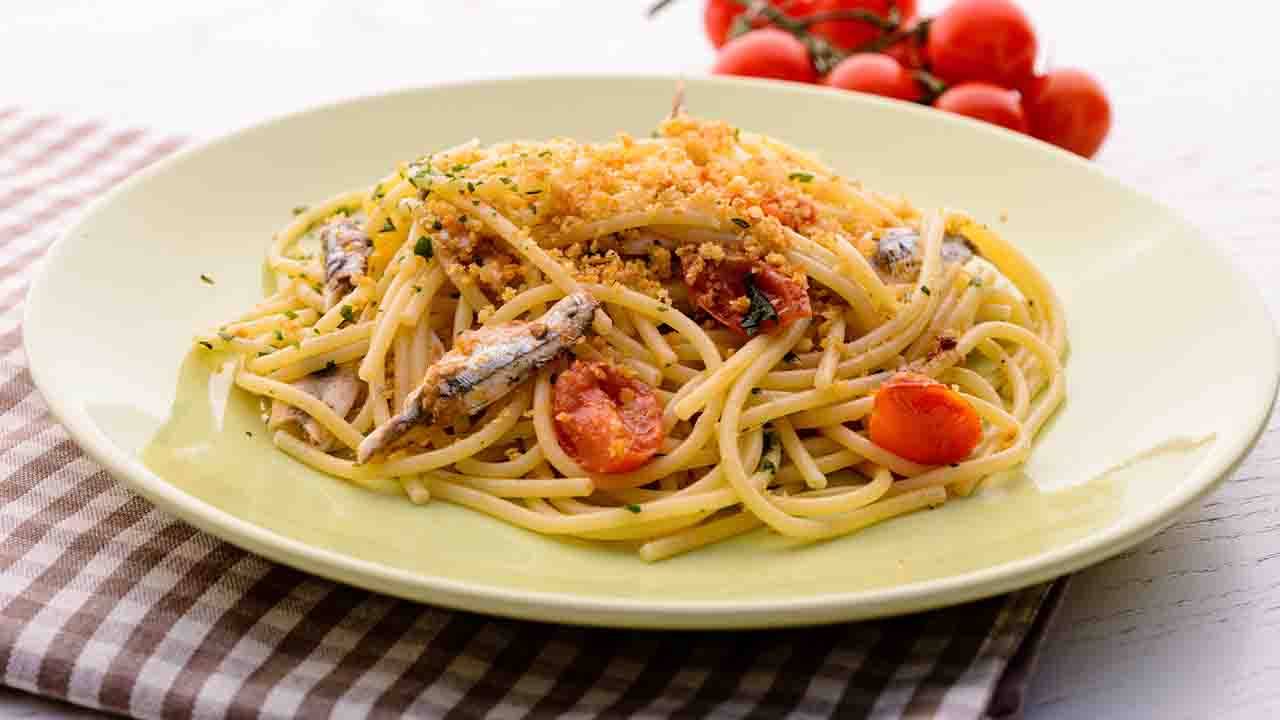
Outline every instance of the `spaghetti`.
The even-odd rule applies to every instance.
[[[243,315],[195,340],[207,349],[238,354],[237,385],[260,398],[277,447],[323,473],[418,503],[457,503],[532,531],[634,546],[645,561],[663,559],[763,527],[804,542],[831,538],[971,492],[983,479],[1024,462],[1039,431],[1064,398],[1065,321],[1061,305],[1046,279],[1017,249],[961,212],[920,212],[904,200],[870,190],[777,140],[677,113],[649,137],[590,144],[564,139],[483,146],[474,141],[404,163],[374,185],[304,209],[271,240],[267,259],[279,290]]]

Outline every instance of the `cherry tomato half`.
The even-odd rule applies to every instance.
[[[842,60],[822,82],[829,86],[874,94],[909,101],[919,101],[922,96],[922,90],[909,71],[894,58],[886,54],[874,53],[859,53]]]
[[[692,301],[727,327],[744,336],[770,332],[779,327],[783,327],[800,318],[812,316],[812,311],[807,288],[791,276],[763,262],[732,258],[717,262],[708,262],[705,268],[694,278],[685,277]],[[748,277],[753,285],[768,301],[777,318],[764,320],[755,325],[748,321],[750,308],[743,310],[735,309],[733,302],[748,295],[747,288]],[[744,328],[744,321],[752,326]]]
[[[934,106],[940,109],[992,123],[1019,132],[1027,132],[1027,122],[1016,91],[984,83],[964,83],[948,89],[934,101]]]
[[[982,429],[980,417],[970,403],[957,392],[925,375],[903,372],[891,377],[877,391],[868,425],[870,437],[875,444],[908,460],[927,465],[939,465],[959,462],[969,456],[981,441]]]
[[[817,76],[812,66],[807,48],[791,34],[774,28],[766,28],[751,31],[727,43],[720,51],[712,69],[715,74],[757,77],[811,83],[816,82]]]
[[[577,360],[569,369],[559,374],[554,382],[553,405],[554,420],[558,438],[563,449],[584,468],[594,473],[618,473],[633,470],[648,461],[661,446],[665,436],[662,420],[662,408],[650,386],[609,363]]]
[[[1111,125],[1111,107],[1105,92],[1094,77],[1081,70],[1066,68],[1054,70],[1027,83],[1022,103],[1030,131],[1034,136],[1085,157],[1093,157],[1107,136]]]
[[[985,82],[1011,88],[1019,87],[1032,76],[1037,50],[1036,36],[1028,18],[1014,3],[1007,0],[957,0],[934,19],[929,29],[926,47],[933,71],[948,83]]]

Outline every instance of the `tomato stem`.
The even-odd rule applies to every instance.
[[[675,1],[673,0],[659,0],[650,6],[646,12],[646,17],[651,19]]]
[[[727,36],[731,39],[750,31],[758,19],[765,19],[770,24],[791,34],[804,44],[809,53],[812,66],[819,75],[825,75],[843,60],[853,54],[861,52],[877,52],[898,40],[883,42],[886,38],[893,37],[900,39],[910,36],[917,29],[903,30],[900,13],[893,3],[886,16],[864,9],[848,9],[834,10],[803,17],[793,17],[766,0],[733,0],[746,10],[735,18]],[[863,46],[850,51],[845,51],[810,30],[811,26],[825,21],[864,21],[883,33],[878,38]],[[866,49],[871,45],[877,45],[876,50]]]

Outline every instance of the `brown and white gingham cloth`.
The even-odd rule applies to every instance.
[[[118,181],[179,147],[179,138],[0,108],[0,683],[102,710],[145,718],[281,717],[627,717],[978,717],[1016,713],[1042,636],[1048,585],[933,613],[821,628],[751,632],[643,632],[577,628],[498,619],[417,604],[337,584],[264,560],[171,518],[131,493],[80,452],[34,390],[22,350],[20,318],[25,292],[42,252],[77,209]]]

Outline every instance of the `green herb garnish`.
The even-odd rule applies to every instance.
[[[930,296],[931,292],[928,286],[921,286],[921,290],[926,296]]]
[[[342,305],[339,311],[342,318],[348,322],[354,322],[354,311],[350,305]]]
[[[748,274],[744,280],[747,296],[751,304],[739,325],[750,336],[754,336],[765,322],[778,320],[778,313],[766,295],[755,285],[754,274]]]
[[[750,224],[747,220],[740,218],[732,218],[732,222],[739,227],[745,229],[749,228]]]
[[[292,215],[297,216],[305,212],[310,208],[306,205],[299,205],[292,208]]]
[[[287,319],[293,320],[297,318],[297,313],[292,310],[286,310],[284,314]]]
[[[814,174],[803,172],[797,172],[789,174],[788,179],[804,183],[811,182],[814,178]]]
[[[213,349],[213,345],[209,342],[205,341],[199,341],[199,344],[205,347],[206,349],[211,350]]]
[[[623,507],[627,510],[634,514],[639,514],[643,509],[637,504],[628,504]]]
[[[397,229],[390,218],[386,219],[382,228],[381,232],[393,232]]]
[[[427,236],[422,236],[416,242],[414,250],[415,254],[428,260],[433,257],[434,252],[431,238]]]
[[[211,286],[215,284],[215,282],[209,275],[205,274],[201,274],[199,277],[202,282],[206,284]]]

